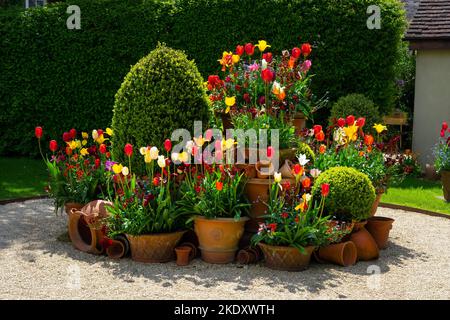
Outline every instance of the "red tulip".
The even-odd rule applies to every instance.
[[[270,63],[272,61],[273,57],[272,53],[268,52],[266,53],[264,53],[262,57],[267,63]]]
[[[309,55],[311,52],[312,51],[311,46],[309,43],[304,43],[301,48],[301,50],[303,54],[305,57]]]
[[[295,164],[293,167],[293,171],[295,175],[301,175],[299,174],[303,173],[303,169],[301,165],[299,164]]]
[[[96,158],[98,159],[95,159],[95,164],[94,162],[95,168],[98,168],[99,167],[101,163],[100,159]]]
[[[303,181],[302,179],[302,185],[304,189],[305,187],[305,189],[310,187],[311,183],[311,182],[310,178],[306,177]]]
[[[353,125],[355,121],[355,117],[353,115],[349,115],[346,119],[346,122],[348,126],[349,126]]]
[[[271,82],[273,80],[274,74],[269,68],[267,68],[262,71],[261,76],[264,82],[267,83]]]
[[[102,129],[98,129],[97,131],[99,136],[103,135],[103,133],[104,133]]]
[[[342,128],[343,127],[344,127],[346,122],[345,119],[341,118],[339,118],[337,122],[338,126]]]
[[[63,141],[65,142],[69,142],[71,140],[71,136],[69,132],[64,132],[63,135]]]
[[[69,132],[70,136],[72,140],[76,138],[77,132],[73,127]]]
[[[356,124],[359,128],[362,128],[365,124],[365,118],[363,117],[361,117],[357,119]]]
[[[133,152],[133,146],[129,143],[127,143],[124,148],[124,152],[126,156],[131,157]]]
[[[282,183],[282,186],[283,190],[289,190],[291,187],[291,185],[289,181],[284,181],[286,182]]]
[[[236,48],[236,54],[240,56],[242,56],[244,52],[244,46],[240,45],[237,45]]]
[[[100,153],[105,154],[107,152],[107,148],[105,144],[101,144],[99,147],[99,149]]]
[[[154,186],[158,186],[159,184],[159,178],[158,177],[154,177],[152,182]]]
[[[296,59],[300,57],[301,53],[301,49],[297,47],[294,47],[292,50],[292,54],[291,52],[292,57],[294,57]]]
[[[323,131],[321,131],[315,135],[316,140],[320,142],[320,141],[324,141],[325,137],[325,135]]]
[[[249,94],[248,93],[244,93],[243,98],[246,103],[249,104],[251,103],[251,99]]]
[[[268,158],[272,158],[274,153],[274,150],[272,146],[268,146],[270,147],[267,147],[267,156]]]
[[[448,129],[448,125],[447,122],[444,121],[442,124],[442,126],[441,130],[446,131]]]
[[[328,196],[330,189],[330,185],[328,183],[324,183],[323,185],[322,183],[321,190],[322,196],[324,197]]]
[[[166,139],[164,143],[164,147],[167,152],[169,152],[171,150],[172,146],[171,140],[170,139]]]
[[[441,130],[440,133],[440,137],[443,137],[441,138],[445,137],[445,130]]]
[[[37,139],[40,139],[41,138],[43,134],[43,130],[42,127],[39,126],[35,128],[35,135]]]
[[[52,152],[54,152],[58,149],[58,145],[56,141],[55,140],[51,140],[49,144],[49,147]]]
[[[254,53],[254,45],[251,43],[247,43],[244,48],[247,55],[252,56]]]
[[[73,151],[72,150],[68,145],[65,149],[66,154],[69,156],[71,156]]]
[[[223,183],[219,181],[217,181],[216,184],[216,188],[218,191],[222,191],[223,187]]]
[[[322,132],[322,126],[320,125],[315,125],[313,126],[314,134],[318,134],[321,130]]]

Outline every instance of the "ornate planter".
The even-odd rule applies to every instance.
[[[130,245],[132,259],[135,261],[147,263],[161,263],[170,261],[174,259],[174,250],[183,235],[186,231],[177,231],[179,232],[157,234],[141,235],[137,236],[127,235]]]
[[[72,202],[68,202],[64,204],[65,211],[68,216],[70,214],[72,209],[80,210],[80,209],[84,207],[84,204]]]
[[[390,218],[384,217],[372,217],[368,219],[366,227],[367,230],[372,236],[375,240],[379,249],[385,249],[387,246],[390,230],[392,229],[392,225],[395,220]]]
[[[310,262],[311,256],[316,247],[310,246],[305,247],[306,254],[301,253],[299,250],[293,247],[283,246],[275,246],[269,245],[262,243],[258,243],[264,255],[265,261],[265,265],[269,268],[277,270],[290,271],[299,271],[304,270],[308,267]]]
[[[240,220],[236,221],[232,218],[225,218],[207,219],[198,215],[194,221],[194,228],[199,240],[202,259],[206,262],[218,264],[226,264],[234,261],[239,242],[244,232],[244,223],[250,219],[247,217],[241,217]]]
[[[368,222],[367,221],[355,223],[353,230],[349,238],[355,245],[357,249],[358,260],[366,261],[376,259],[379,257],[379,249],[375,240],[367,230],[366,231],[365,224]]]

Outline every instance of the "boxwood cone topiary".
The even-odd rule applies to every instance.
[[[113,141],[113,154],[115,159],[127,163],[122,147],[127,143],[131,143],[137,149],[143,146],[156,146],[161,150],[164,140],[171,137],[172,132],[176,129],[186,129],[193,133],[194,121],[202,121],[203,125],[207,124],[209,114],[208,99],[203,86],[203,80],[194,62],[189,60],[183,52],[169,48],[164,44],[158,44],[157,48],[133,66],[122,84],[115,97],[112,125],[114,132]],[[143,158],[138,154],[134,156],[133,167],[138,173],[144,164]]]
[[[349,94],[349,95],[339,98],[337,102],[332,106],[330,118],[330,123],[332,123],[333,119],[344,118],[344,119],[349,115],[355,116],[355,118],[362,117],[366,118],[365,130],[373,130],[372,127],[375,123],[379,123],[382,121],[378,107],[374,103],[374,102],[362,94]]]
[[[317,199],[321,197],[321,188],[322,184],[326,183],[330,184],[330,191],[325,201],[325,211],[327,215],[335,216],[339,219],[346,220],[355,220],[360,221],[368,218],[370,213],[371,208],[376,196],[374,187],[368,177],[364,174],[353,168],[345,167],[334,167],[327,170],[320,175],[315,182],[312,191],[313,196]]]

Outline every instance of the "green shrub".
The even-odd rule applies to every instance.
[[[48,133],[62,132],[73,127],[85,131],[108,126],[111,120],[114,96],[129,68],[156,46],[158,41],[163,41],[172,47],[185,50],[190,59],[194,58],[204,78],[221,70],[217,60],[224,50],[233,50],[236,44],[266,39],[271,46],[270,50],[277,54],[307,41],[314,45],[312,56],[314,77],[311,88],[318,97],[329,91],[330,102],[352,92],[361,92],[384,108],[381,113],[386,113],[385,106],[391,106],[395,91],[395,63],[399,54],[406,22],[401,2],[397,0],[259,0],[182,0],[172,1],[150,0],[68,0],[48,5],[44,8],[0,10],[0,116],[0,127],[10,129],[0,131],[0,154],[22,154],[37,153],[33,133],[34,126],[40,123]],[[67,6],[76,3],[81,9],[81,30],[68,30],[66,26]],[[366,25],[368,16],[366,12],[368,5],[377,5],[381,8],[382,28],[378,30],[369,30]]]
[[[131,68],[115,97],[112,125],[114,132],[113,141],[113,155],[116,160],[124,161],[123,146],[129,142],[137,148],[148,145],[157,147],[161,149],[165,139],[170,138],[173,131],[180,128],[190,129],[192,135],[195,120],[199,120],[204,124],[208,121],[208,99],[203,86],[203,80],[194,62],[189,60],[183,52],[172,49],[164,45],[159,46]],[[141,164],[145,163],[141,158]]]
[[[309,159],[312,164],[315,160],[315,156],[314,152],[309,145],[303,142],[299,141],[298,145],[297,146],[297,155],[301,154],[305,154],[308,160]]]
[[[334,167],[324,171],[316,180],[312,192],[316,199],[320,197],[322,184],[326,183],[330,184],[330,191],[325,201],[325,212],[330,215],[335,216],[339,219],[346,220],[355,220],[360,221],[368,218],[371,208],[376,196],[374,188],[368,176],[353,168],[345,167]]]
[[[332,123],[333,119],[343,118],[345,119],[348,115],[352,115],[356,118],[361,117],[365,117],[366,119],[365,130],[372,130],[372,126],[376,123],[380,123],[381,119],[379,111],[377,106],[372,101],[361,94],[349,94],[349,95],[342,97],[332,106],[330,118],[330,123]]]

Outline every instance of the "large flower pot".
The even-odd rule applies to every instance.
[[[239,242],[244,232],[244,223],[250,219],[246,217],[241,217],[237,222],[232,218],[223,218],[207,219],[198,215],[194,221],[194,229],[198,237],[200,246],[202,260],[209,263],[222,264],[230,263],[234,261]]]
[[[297,249],[293,247],[283,246],[275,246],[269,245],[262,243],[258,243],[259,246],[263,252],[265,261],[265,265],[269,268],[277,270],[290,271],[299,271],[304,270],[308,267],[310,262],[311,256],[316,247],[310,246],[305,247],[306,254],[304,254]]]
[[[341,243],[333,244],[320,248],[317,253],[317,257],[321,260],[337,264],[343,266],[350,266],[355,264],[357,259],[357,249],[355,245],[352,241],[349,241]]]
[[[443,187],[444,199],[448,202],[450,202],[450,171],[441,171],[441,179]]]
[[[372,217],[368,219],[366,227],[367,230],[372,236],[375,240],[379,249],[385,249],[387,246],[390,230],[392,229],[392,225],[395,220],[390,218],[384,217]]]
[[[376,259],[379,257],[379,249],[375,240],[367,230],[366,231],[365,224],[368,222],[366,221],[362,222],[355,223],[353,230],[349,238],[350,241],[354,242],[357,249],[358,260],[366,261]]]
[[[376,213],[383,194],[383,192],[377,192],[376,197],[371,209],[370,213],[370,217],[373,217]]]
[[[174,250],[183,235],[186,231],[180,231],[176,232],[156,234],[142,235],[137,236],[127,235],[130,245],[132,259],[135,261],[147,263],[161,263],[170,261],[175,258],[175,254]]]

